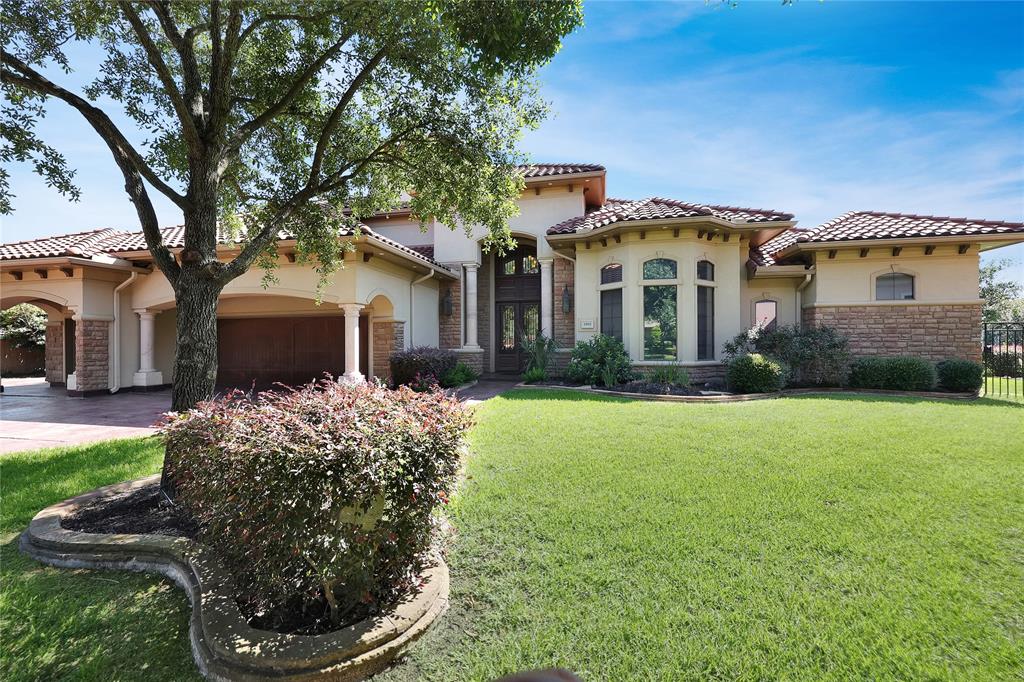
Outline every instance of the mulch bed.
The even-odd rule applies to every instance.
[[[593,387],[602,390],[639,394],[658,395],[697,396],[704,395],[704,391],[691,386],[657,383],[641,380],[637,380],[611,387]],[[581,384],[558,380],[548,380],[531,385],[550,387],[581,388]]]

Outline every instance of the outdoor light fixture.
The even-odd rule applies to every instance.
[[[453,313],[453,303],[451,289],[447,289],[441,301],[441,311],[444,316],[450,317]]]
[[[562,305],[563,313],[568,313],[572,311],[572,298],[570,290],[567,284],[563,287],[562,298]]]

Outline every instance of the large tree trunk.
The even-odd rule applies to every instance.
[[[183,270],[176,292],[177,320],[176,325],[176,346],[172,390],[172,410],[178,411],[192,408],[200,401],[208,400],[213,396],[217,374],[217,306],[221,287],[219,283],[194,271]]]

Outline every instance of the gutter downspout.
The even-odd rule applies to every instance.
[[[805,276],[804,280],[798,286],[796,290],[796,310],[798,317],[797,323],[799,328],[803,328],[802,301],[802,291],[809,285],[815,274],[813,270],[810,270]]]
[[[432,270],[427,274],[410,282],[410,290],[409,327],[408,343],[411,348],[413,344],[414,312],[414,302],[415,298],[414,289],[416,285],[425,281],[433,277],[434,271]]]
[[[134,283],[138,276],[138,272],[131,272],[129,278],[114,289],[113,298],[113,309],[112,352],[113,356],[111,364],[113,368],[113,377],[111,378],[109,391],[113,394],[119,391],[121,379],[120,371],[121,367],[120,358],[120,292]]]

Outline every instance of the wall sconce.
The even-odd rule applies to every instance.
[[[453,303],[451,289],[448,288],[441,300],[440,304],[441,312],[444,316],[449,317],[453,315]]]
[[[563,313],[567,314],[572,311],[572,296],[568,285],[565,285],[563,289],[562,296],[562,307]]]

